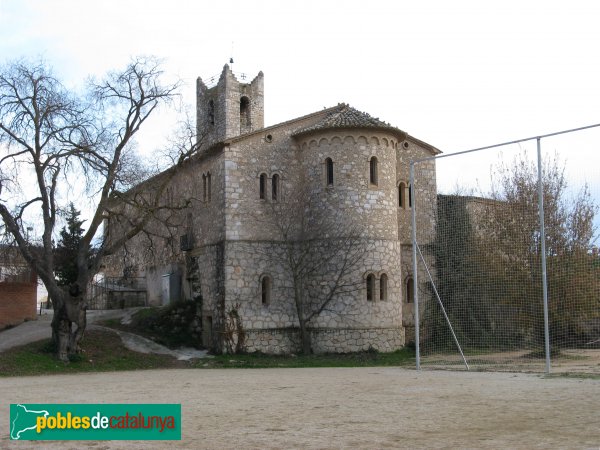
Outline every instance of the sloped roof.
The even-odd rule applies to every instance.
[[[329,129],[337,129],[364,128],[390,132],[398,136],[401,141],[407,137],[405,132],[366,113],[358,110],[346,104],[343,103],[334,108],[319,122],[311,126],[298,131],[293,135],[298,136]]]

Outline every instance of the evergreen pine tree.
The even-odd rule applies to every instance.
[[[77,255],[84,230],[83,231],[82,225],[84,221],[79,219],[81,212],[75,208],[74,204],[71,201],[66,219],[67,225],[63,227],[60,233],[60,240],[56,248],[55,259],[55,275],[59,285],[66,286],[75,283],[78,275],[77,262]]]

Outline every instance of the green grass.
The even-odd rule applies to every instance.
[[[568,378],[587,379],[600,380],[600,374],[585,373],[575,372],[562,372],[558,373],[554,373],[546,374],[545,373],[544,378]]]
[[[190,364],[180,362],[169,356],[137,353],[127,349],[122,345],[121,340],[116,334],[108,331],[91,330],[87,332],[82,343],[82,353],[72,358],[71,362],[66,364],[56,359],[49,339],[32,343],[0,353],[0,376],[19,376],[74,373],[83,372],[95,372],[183,367]]]
[[[277,356],[261,354],[223,355],[192,361],[178,361],[170,356],[138,353],[125,348],[117,334],[108,331],[92,330],[87,332],[82,343],[83,352],[75,357],[67,364],[58,361],[54,355],[50,340],[44,340],[11,349],[0,354],[0,376],[28,376],[90,372],[176,368],[195,368],[200,369],[223,368],[297,368],[320,367],[354,367],[395,366],[414,367],[414,351],[405,349],[390,353],[364,352],[347,354],[295,355]]]
[[[414,351],[407,349],[403,349],[391,353],[365,352],[342,354],[296,355],[267,355],[258,353],[238,355],[219,355],[209,359],[198,360],[192,363],[194,367],[203,368],[293,368],[338,367],[359,367],[392,366],[414,367],[415,361]]]

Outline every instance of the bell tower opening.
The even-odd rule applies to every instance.
[[[242,134],[258,130],[264,127],[264,82],[262,71],[250,82],[245,82],[248,78],[245,74],[235,73],[225,64],[221,75],[208,78],[206,82],[198,77],[197,84],[197,130],[198,140],[202,139],[203,144],[210,145],[216,142],[235,137]]]
[[[251,110],[250,101],[247,96],[242,96],[240,100],[240,130],[242,134],[249,128],[251,128]]]
[[[211,98],[208,103],[208,121],[209,125],[214,125],[215,123],[215,115],[214,106],[214,102]]]

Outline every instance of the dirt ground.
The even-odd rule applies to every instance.
[[[530,350],[522,350],[493,353],[487,353],[475,356],[467,354],[467,361],[471,370],[484,371],[505,371],[539,373],[545,373],[545,357],[532,358]],[[583,374],[600,376],[600,349],[560,349],[560,355],[551,358],[551,368],[550,373],[555,374]],[[447,353],[445,354],[431,354],[420,357],[423,368],[464,370],[464,365],[463,361],[458,353]]]
[[[548,378],[530,374],[433,371],[417,371],[397,368],[329,368],[324,369],[192,370],[164,370],[0,379],[0,448],[17,449],[191,449],[368,448],[541,448],[598,449],[600,445],[600,379]],[[8,441],[9,403],[182,403],[182,441],[116,441],[28,442]]]

